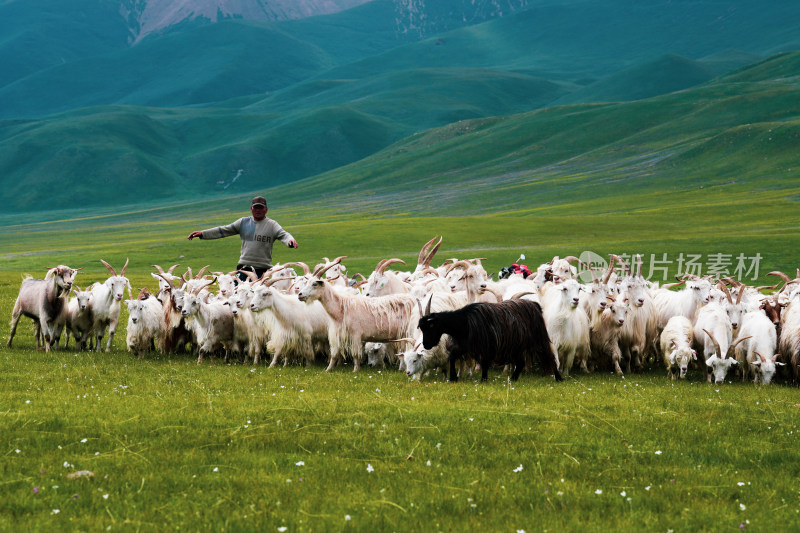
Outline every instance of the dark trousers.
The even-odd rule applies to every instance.
[[[268,269],[255,267],[249,265],[245,265],[239,264],[237,266],[237,270],[242,270],[247,271],[254,272],[259,279]],[[236,275],[242,281],[246,281],[249,279],[247,275],[241,272]]]

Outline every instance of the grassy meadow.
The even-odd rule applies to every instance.
[[[229,222],[244,213],[249,195],[211,202],[79,216],[77,212],[43,213],[37,222],[8,218],[0,230],[0,360],[3,450],[0,530],[69,530],[370,531],[457,531],[480,527],[493,531],[792,530],[800,525],[797,436],[800,405],[797,388],[782,384],[760,387],[733,381],[722,386],[707,385],[697,370],[684,382],[670,383],[660,367],[629,376],[575,374],[563,384],[536,374],[526,374],[512,387],[498,371],[483,385],[470,378],[451,385],[434,376],[415,383],[395,370],[364,369],[356,375],[347,366],[325,374],[323,365],[270,369],[212,359],[199,366],[192,357],[154,354],[139,360],[124,351],[125,311],[111,353],[36,352],[29,320],[23,318],[11,349],[5,347],[10,314],[23,272],[40,276],[58,262],[82,268],[75,282],[82,287],[107,277],[101,258],[119,269],[128,256],[131,285],[155,290],[150,264],[228,271],[238,258],[238,239],[186,241],[189,231]],[[314,197],[305,204],[271,203],[271,213],[301,242],[298,250],[275,246],[277,261],[302,260],[312,265],[325,256],[347,255],[348,272],[370,272],[380,258],[397,256],[413,265],[420,246],[436,233],[445,237],[437,258],[485,257],[487,268],[495,272],[526,252],[528,265],[583,251],[658,254],[726,252],[763,255],[758,283],[775,282],[764,275],[772,268],[792,269],[796,240],[786,237],[790,216],[773,222],[762,216],[768,203],[742,203],[738,217],[709,205],[696,211],[691,225],[669,210],[567,216],[573,207],[565,203],[562,213],[433,217],[391,211],[356,214]],[[66,479],[67,473],[90,470],[93,478]]]
[[[30,321],[23,318],[12,348],[6,348],[11,310],[23,275],[41,276],[57,263],[82,268],[75,283],[82,287],[108,277],[100,258],[119,269],[128,257],[132,287],[155,289],[152,264],[231,271],[239,255],[239,240],[187,241],[189,232],[228,223],[247,213],[251,193],[219,197],[219,190],[175,202],[166,192],[88,208],[78,201],[95,187],[74,191],[56,189],[58,172],[48,172],[48,197],[77,195],[71,209],[17,197],[30,212],[0,212],[0,432],[2,439],[0,530],[408,531],[458,531],[481,527],[489,531],[791,531],[800,529],[800,463],[796,435],[800,414],[799,390],[782,382],[762,388],[734,380],[721,386],[707,385],[699,371],[673,384],[658,365],[638,375],[575,374],[564,383],[529,373],[511,387],[498,371],[483,385],[469,378],[453,385],[433,376],[416,383],[394,370],[340,368],[325,374],[323,366],[275,368],[152,354],[139,361],[124,350],[125,310],[110,354],[35,351]],[[269,198],[270,214],[299,240],[299,250],[275,246],[274,261],[317,263],[343,254],[350,275],[371,272],[379,260],[397,256],[413,267],[421,246],[436,234],[444,237],[436,259],[481,257],[494,273],[525,252],[528,266],[586,251],[644,256],[644,275],[654,281],[670,281],[693,260],[699,274],[731,274],[755,286],[776,283],[767,273],[777,269],[793,274],[797,266],[798,133],[797,54],[784,54],[721,82],[639,102],[560,107],[516,116],[464,121],[414,135],[352,165],[288,185],[256,190]],[[141,180],[169,190],[166,175],[133,172],[103,186],[108,195],[130,194],[125,180]],[[171,135],[154,136],[161,128],[145,121],[136,141],[169,151]],[[202,137],[207,130],[187,122],[180,135]],[[28,157],[26,164],[58,164],[58,159]],[[67,479],[67,474],[89,470],[92,478]],[[116,141],[98,134],[112,149],[124,151]]]

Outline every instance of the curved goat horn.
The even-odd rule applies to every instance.
[[[609,254],[609,258],[610,257],[615,260],[624,268],[626,275],[630,276],[631,274],[631,270],[627,263],[618,256],[614,254]]]
[[[704,329],[703,330],[708,336],[712,342],[714,344],[716,353],[718,358],[722,359],[724,357],[721,353],[721,348],[719,344],[715,338],[708,330]]]
[[[430,247],[439,236],[434,236],[433,238],[423,245],[418,255],[418,264],[420,265],[424,264],[424,260],[428,253]]]
[[[399,263],[406,265],[406,264],[402,259],[396,258],[390,258],[392,259],[387,259],[381,262],[376,268],[376,272],[381,273],[379,274],[384,274],[387,267],[392,264]]]
[[[287,268],[295,266],[299,266],[303,269],[304,275],[307,275],[311,273],[311,271],[308,265],[302,262],[296,261],[298,262],[288,262],[283,265],[283,268]]]
[[[720,280],[717,284],[717,285],[725,294],[729,302],[729,303],[733,304],[733,302],[731,294],[727,286],[721,281]]]
[[[422,265],[429,268],[433,258],[439,249],[444,238],[440,237],[439,240],[433,248],[431,248],[429,252],[425,258]]]
[[[126,261],[121,271],[121,276],[125,276],[125,273],[127,268],[129,264],[129,258],[126,258]]]
[[[661,288],[668,289],[674,288],[684,284],[686,281],[685,279],[683,280],[678,281],[680,282],[662,285]]]
[[[772,271],[765,275],[770,276],[777,276],[782,278],[786,283],[790,283],[792,281],[791,280],[788,275],[780,271]]]
[[[446,274],[448,274],[456,268],[461,268],[464,270],[466,270],[473,266],[472,264],[467,261],[463,260],[459,260],[454,262],[447,267]]]
[[[100,260],[100,261],[108,270],[112,276],[117,276],[117,274],[113,267],[108,263],[105,261],[101,259]]]
[[[607,284],[613,272],[615,262],[615,258],[616,256],[611,255],[611,260],[609,264],[608,268],[601,282],[605,285]]]
[[[207,265],[201,268],[201,269],[194,278],[195,279],[201,279],[206,270],[211,266],[209,265]]]

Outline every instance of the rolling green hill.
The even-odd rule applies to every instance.
[[[15,118],[41,116],[80,107],[115,104],[154,106],[184,106],[268,93],[307,80],[367,80],[411,70],[438,68],[479,68],[517,72],[558,83],[593,81],[670,53],[694,60],[732,48],[763,56],[783,50],[799,48],[800,6],[787,0],[772,1],[768,10],[752,0],[739,0],[722,5],[715,1],[664,3],[582,0],[531,3],[527,9],[482,23],[487,18],[500,15],[489,6],[474,6],[476,17],[458,19],[464,2],[443,2],[425,8],[425,19],[411,25],[401,7],[388,0],[377,0],[337,14],[292,21],[266,23],[233,19],[213,24],[186,23],[128,48],[125,29],[79,19],[53,33],[52,49],[39,49],[40,33],[51,31],[39,21],[24,23],[17,32],[0,26],[0,58],[7,60],[6,79],[0,81],[0,117]],[[18,15],[25,2],[0,5],[0,14]],[[91,39],[80,37],[79,24],[89,25]],[[57,25],[58,8],[39,0],[50,12]],[[659,93],[667,92],[677,85],[668,83]],[[54,55],[60,46],[66,51],[62,58]],[[442,32],[419,42],[432,31]],[[22,10],[22,21],[32,15]]]
[[[337,211],[380,212],[389,204],[394,212],[424,213],[432,210],[453,215],[500,213],[517,215],[571,212],[598,215],[607,212],[634,212],[652,210],[677,214],[689,204],[722,214],[737,204],[772,205],[782,212],[792,205],[799,186],[796,150],[800,137],[800,53],[782,54],[698,88],[636,102],[555,107],[509,117],[464,121],[408,138],[360,162],[274,191],[281,202],[293,204],[323,188],[333,195]],[[321,209],[333,202],[327,197],[318,205]]]
[[[380,118],[367,97],[357,105],[300,108],[288,113],[237,113],[216,109],[164,110],[119,107],[82,110],[37,121],[5,121],[1,130],[2,201],[10,212],[35,209],[45,200],[51,208],[172,201],[267,188],[321,172],[330,172],[275,192],[290,202],[310,202],[324,191],[326,199],[335,196],[345,210],[381,210],[382,202],[407,211],[425,212],[433,204],[449,213],[543,210],[577,193],[582,208],[605,209],[598,192],[605,184],[621,182],[637,194],[655,198],[667,190],[736,182],[734,189],[782,187],[793,174],[795,154],[791,141],[798,114],[799,53],[779,55],[697,88],[635,102],[554,107],[528,113],[460,121],[408,137],[379,152],[404,130],[406,136],[420,117],[402,124],[401,110],[419,113],[421,105],[436,120],[445,122],[461,113],[498,111],[496,99],[475,100],[473,109],[464,108],[464,96],[448,109],[446,90],[434,90],[415,107],[403,107],[415,94],[387,81],[381,100],[389,100],[395,116]],[[531,80],[522,76],[519,80],[498,79],[487,92],[469,91],[471,95],[496,95],[499,89],[518,90]],[[421,72],[433,89],[443,73]],[[470,72],[454,70],[451,75],[462,82]],[[773,141],[766,141],[765,131],[778,128]],[[472,77],[475,83],[488,83],[486,74]],[[352,89],[344,82],[331,91]],[[770,157],[752,159],[764,149]],[[363,195],[364,187],[377,193],[372,197]],[[50,193],[55,187],[61,192],[54,199]]]
[[[714,69],[700,61],[696,61],[670,54],[642,64],[622,70],[565,96],[554,102],[553,105],[561,105],[575,103],[626,101],[643,99],[692,87],[711,80],[716,76]]]

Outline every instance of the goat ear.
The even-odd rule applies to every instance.
[[[697,352],[694,350],[692,350],[692,356],[693,360],[697,361]]]
[[[707,359],[706,360],[706,364],[708,367],[712,367],[712,363],[715,358],[716,358],[716,355],[713,355]]]

